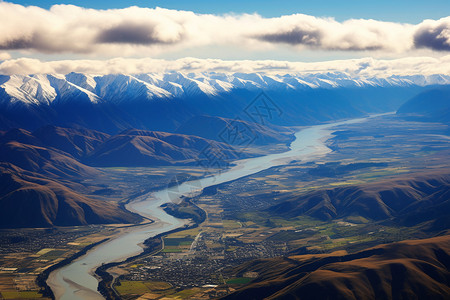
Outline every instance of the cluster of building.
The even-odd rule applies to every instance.
[[[162,281],[170,283],[174,287],[183,289],[194,287],[201,287],[213,285],[220,285],[226,283],[227,279],[234,276],[229,272],[235,267],[250,260],[258,258],[266,258],[287,255],[286,244],[282,242],[264,241],[257,243],[244,243],[232,237],[223,237],[222,233],[215,231],[210,232],[203,232],[196,240],[189,251],[182,253],[168,253],[162,252],[158,255],[146,257],[140,261],[135,268],[130,269],[124,280],[141,280]]]
[[[11,253],[32,252],[36,252],[44,248],[59,248],[81,237],[97,232],[101,230],[101,226],[90,226],[86,227],[81,227],[61,230],[57,228],[39,229],[28,229],[2,230],[0,233],[0,256]]]

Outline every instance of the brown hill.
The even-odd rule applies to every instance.
[[[27,131],[19,129],[13,129],[0,134],[0,228],[39,227],[79,225],[109,223],[129,223],[138,221],[139,217],[124,210],[116,203],[92,199],[72,189],[78,186],[77,182],[88,177],[92,178],[102,173],[95,168],[84,165],[72,157],[69,153],[53,148],[46,148],[43,141]],[[75,141],[79,138],[69,139],[76,136],[77,131],[66,131],[55,127],[55,132],[64,133],[67,141]],[[57,139],[54,146],[61,141]],[[66,145],[73,146],[69,143],[59,145]],[[83,142],[86,138],[80,137]]]
[[[18,128],[14,128],[7,131],[1,131],[0,134],[0,145],[3,144],[13,141],[17,142],[31,145],[42,146],[42,145],[41,141],[37,138],[30,132],[26,130]]]
[[[63,128],[49,125],[41,128],[33,132],[33,136],[37,138],[41,143],[47,147],[51,147],[68,153],[76,158],[80,158],[86,155],[95,149],[100,144],[110,137],[108,134],[92,130],[77,128]]]
[[[434,174],[430,173],[403,179],[388,179],[372,183],[328,189],[319,190],[296,196],[289,194],[285,195],[282,202],[267,209],[271,214],[280,215],[284,217],[293,217],[301,215],[306,215],[325,220],[347,217],[352,215],[361,216],[374,220],[383,220],[391,218],[396,218],[402,222],[412,225],[425,221],[431,220],[450,215],[450,196],[450,174]]]
[[[135,215],[125,211],[115,203],[88,198],[53,180],[47,178],[43,178],[42,175],[27,171],[11,164],[4,163],[0,163],[0,215],[0,228],[6,228],[29,227],[47,227],[55,225],[61,226],[95,224],[114,223],[132,223],[138,221],[139,218]]]
[[[348,254],[342,251],[329,254],[307,255],[258,260],[247,263],[235,270],[238,277],[248,271],[256,272],[260,275],[246,286],[227,296],[222,299],[450,299],[450,234],[439,237],[423,240],[413,240],[379,246],[352,254]]]
[[[0,162],[7,162],[29,171],[52,177],[85,177],[92,176],[99,173],[99,171],[91,167],[86,166],[82,164],[62,151],[53,150],[38,146],[13,141],[0,145]]]
[[[208,140],[200,137],[160,132],[130,129],[112,137],[96,148],[85,160],[87,164],[98,166],[146,166],[161,165],[184,164],[195,164],[201,157],[203,151],[207,150],[210,146],[220,151],[226,157],[236,159],[237,155],[236,151],[230,146],[225,144]]]

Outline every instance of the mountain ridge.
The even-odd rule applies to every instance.
[[[305,215],[327,221],[349,217],[353,215],[361,216],[368,219],[380,221],[385,220],[408,226],[413,226],[425,222],[432,221],[425,227],[432,228],[439,228],[439,221],[444,228],[447,222],[441,222],[449,216],[448,209],[450,202],[448,195],[450,191],[450,175],[444,172],[436,173],[413,174],[408,177],[403,177],[381,180],[364,184],[322,189],[305,193],[297,196],[288,193],[279,203],[266,209],[272,215],[279,215],[287,218]]]
[[[28,228],[59,226],[72,226],[94,224],[119,223],[135,223],[139,221],[140,217],[122,209],[117,203],[93,199],[81,194],[62,184],[57,180],[35,172],[31,172],[9,163],[0,162],[0,204],[2,208],[0,212],[0,228],[11,228],[30,227]]]
[[[397,111],[397,115],[413,120],[432,122],[440,122],[450,124],[450,88],[446,85],[441,87],[437,87],[420,93],[403,104]]]
[[[66,95],[76,93],[77,98],[85,98],[94,103],[102,101],[109,101],[116,102],[143,99],[149,100],[159,98],[191,97],[200,95],[213,96],[235,89],[243,88],[251,90],[274,90],[283,89],[292,90],[316,88],[347,88],[417,86],[438,85],[450,84],[450,76],[437,74],[429,76],[392,76],[388,78],[353,78],[342,73],[334,73],[299,75],[271,75],[238,73],[230,74],[214,73],[195,73],[169,72],[167,73],[147,73],[132,75],[119,74],[99,75],[94,75],[79,73],[71,73],[64,75],[57,74],[3,75],[0,81],[0,89],[9,96],[11,102],[20,101],[30,104],[49,104],[55,101],[63,101]],[[1,101],[6,101],[4,96]]]
[[[328,254],[315,254],[255,260],[244,264],[234,270],[238,276],[246,272],[257,272],[259,276],[247,285],[222,298],[227,300],[236,299],[447,299],[450,295],[450,255],[450,235],[445,235],[423,240],[410,240],[389,244],[385,244],[350,254],[345,251],[338,251]]]
[[[114,134],[128,128],[136,128],[157,131],[173,132],[185,122],[196,116],[207,115],[226,118],[288,126],[315,124],[336,119],[358,117],[370,113],[386,112],[395,110],[405,101],[433,85],[441,85],[450,84],[450,76],[394,76],[387,78],[353,78],[343,73],[280,75],[254,74],[239,73],[231,74],[210,72],[202,73],[167,72],[163,73],[91,75],[82,73],[21,75],[0,75],[0,129],[23,128],[33,131],[42,126],[51,125],[66,127],[83,127]],[[273,108],[274,105],[281,117],[255,121],[248,112],[257,107]],[[264,111],[259,111],[260,116],[264,115]]]

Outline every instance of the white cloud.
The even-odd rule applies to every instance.
[[[228,61],[217,59],[208,59],[186,58],[175,60],[168,60],[145,58],[138,59],[126,58],[118,58],[106,60],[65,60],[44,62],[36,59],[28,58],[11,59],[0,63],[0,74],[10,75],[17,74],[57,73],[62,74],[73,72],[79,72],[98,75],[119,73],[126,74],[159,73],[174,71],[188,72],[216,72],[233,73],[237,72],[250,73],[257,72],[271,74],[288,74],[334,72],[344,72],[351,76],[364,77],[388,77],[394,75],[417,75],[450,74],[450,54],[439,58],[423,57],[416,57],[388,60],[380,60],[369,58],[306,63],[268,60],[244,60]]]
[[[255,33],[254,37],[259,40],[273,43],[286,44],[301,47],[309,47],[327,50],[360,51],[369,50],[381,50],[399,52],[405,51],[410,49],[412,45],[411,37],[414,29],[413,25],[405,24],[401,24],[371,20],[349,20],[341,23],[331,19],[318,18],[310,16],[296,14],[298,15],[285,16],[268,20],[261,20],[261,23],[271,23],[259,33]]]
[[[414,42],[416,47],[421,48],[428,48],[439,51],[450,51],[450,17],[446,17],[436,21],[432,20],[426,20],[420,24],[414,35]]]
[[[11,58],[11,55],[9,53],[5,52],[0,52],[0,61],[5,60],[7,60]]]
[[[362,19],[339,22],[331,18],[321,18],[299,14],[284,16],[277,18],[264,18],[256,14],[226,15],[212,15],[158,8],[153,9],[134,7],[104,10],[86,9],[71,5],[55,5],[48,10],[31,6],[27,7],[6,2],[0,2],[0,18],[2,25],[0,33],[0,50],[32,51],[51,54],[68,53],[90,54],[101,56],[145,56],[191,49],[195,47],[224,46],[253,51],[272,49],[288,48],[300,50],[305,48],[329,51],[380,51],[384,53],[403,53],[413,51],[417,48],[423,48],[440,51],[450,51],[450,17],[439,20],[427,20],[417,25],[396,23]]]

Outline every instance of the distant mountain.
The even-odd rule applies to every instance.
[[[273,143],[287,143],[291,141],[293,132],[285,128],[272,125],[264,125],[253,122],[250,122],[237,119],[233,119],[223,118],[203,115],[201,116],[196,116],[181,125],[175,132],[178,133],[192,135],[202,137],[208,139],[226,143],[233,145],[244,145],[248,144],[263,145]]]
[[[450,218],[450,200],[449,196],[450,190],[450,174],[424,174],[423,175],[402,179],[387,179],[371,183],[358,185],[319,190],[296,196],[290,194],[286,195],[284,201],[267,209],[271,214],[286,217],[305,215],[324,220],[343,218],[351,216],[361,216],[373,220],[384,220],[393,218],[398,222],[409,226],[418,224],[422,222],[431,221],[433,225],[438,227],[442,225],[443,229],[450,225],[445,219]]]
[[[93,199],[84,196],[63,185],[56,180],[54,180],[37,173],[27,171],[8,163],[0,163],[0,228],[36,227],[69,226],[93,224],[122,223],[133,223],[139,221],[139,217],[122,209],[115,203]]]
[[[100,145],[86,157],[85,162],[90,165],[95,166],[151,166],[162,165],[185,164],[194,164],[203,159],[207,159],[206,153],[210,147],[215,151],[219,152],[229,160],[238,158],[238,154],[236,150],[229,145],[194,136],[142,130],[130,129],[113,136]],[[242,156],[247,157],[247,153]]]
[[[352,88],[375,87],[406,87],[415,85],[450,84],[450,76],[442,75],[438,78],[431,76],[376,78],[353,78],[343,73],[310,74],[306,75],[277,75],[236,73],[231,75],[212,72],[195,74],[195,73],[170,72],[161,74],[142,74],[134,75],[115,74],[99,76],[77,73],[72,73],[65,75],[47,74],[24,76],[20,75],[0,76],[1,88],[4,94],[2,100],[12,105],[18,102],[23,102],[29,104],[50,104],[54,102],[62,103],[71,101],[97,103],[106,101],[116,103],[127,101],[151,101],[158,98],[168,98],[204,96],[214,97],[220,94],[229,92],[235,89],[262,90],[296,90],[315,88]]]
[[[435,88],[422,92],[409,100],[398,109],[397,114],[412,119],[424,121],[439,122],[450,124],[450,87],[444,85],[443,87]]]
[[[257,272],[258,277],[248,284],[221,299],[359,299],[450,299],[450,234],[444,236],[421,240],[412,240],[378,246],[352,254],[341,251],[328,254],[316,254],[255,260],[244,264],[235,270],[237,276],[241,276],[246,272]]]
[[[174,132],[176,128],[196,116],[209,115],[232,119],[238,118],[248,121],[254,121],[247,114],[249,109],[258,107],[257,97],[263,90],[271,100],[277,106],[282,117],[278,119],[270,118],[266,121],[280,125],[304,125],[335,119],[359,116],[369,112],[391,111],[396,109],[407,99],[424,90],[424,86],[432,84],[450,84],[450,77],[445,75],[433,76],[374,78],[352,78],[342,73],[335,73],[300,75],[235,74],[209,73],[192,73],[171,72],[159,74],[138,74],[134,75],[114,74],[98,76],[78,73],[71,73],[66,75],[46,74],[24,76],[18,75],[0,76],[0,129],[21,128],[33,131],[46,125],[53,125],[63,127],[84,127],[111,134],[115,134],[127,128]]]

